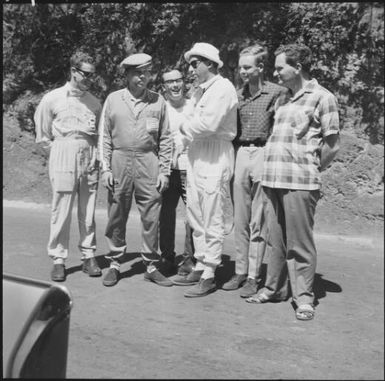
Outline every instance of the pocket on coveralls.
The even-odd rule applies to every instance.
[[[75,176],[74,171],[60,171],[56,170],[55,175],[53,181],[54,186],[54,190],[58,192],[71,192],[74,190],[75,184]]]
[[[205,191],[206,193],[211,194],[217,192],[219,192],[220,188],[220,185],[221,177],[216,175],[200,175],[198,174],[196,181],[197,186]]]
[[[158,132],[159,128],[159,119],[154,117],[147,117],[146,120],[146,129],[149,134],[154,134]]]

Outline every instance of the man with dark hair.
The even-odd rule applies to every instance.
[[[108,191],[108,222],[105,235],[111,252],[106,257],[111,263],[102,283],[106,286],[113,286],[118,282],[120,273],[120,261],[126,250],[126,225],[131,206],[133,195],[140,213],[142,224],[142,238],[141,255],[146,268],[144,279],[162,286],[172,286],[172,282],[159,271],[156,266],[160,258],[158,251],[158,231],[162,192],[168,187],[172,149],[172,143],[165,100],[162,96],[147,89],[151,74],[152,57],[144,53],[136,53],[124,59],[121,64],[126,70],[127,87],[109,94],[104,104],[99,125],[99,150],[102,172],[102,180]]]
[[[299,44],[291,44],[280,47],[275,53],[275,75],[278,79],[278,83],[287,87],[291,93],[291,99],[279,99],[276,104],[275,121],[272,134],[266,144],[263,175],[262,182],[266,196],[266,210],[271,248],[265,285],[256,295],[249,298],[247,302],[262,303],[274,300],[284,300],[288,295],[288,275],[290,282],[293,301],[296,305],[296,318],[300,320],[310,320],[315,316],[313,287],[316,267],[316,249],[313,236],[314,217],[316,205],[320,195],[321,172],[327,168],[339,150],[339,125],[338,104],[334,95],[320,85],[310,76],[311,50],[306,46]]]
[[[53,260],[53,267],[50,278],[54,281],[62,281],[66,280],[65,264],[68,254],[70,227],[73,203],[78,194],[78,204],[77,209],[80,235],[79,246],[83,263],[82,270],[90,276],[101,276],[101,271],[95,259],[96,243],[94,217],[99,173],[97,159],[97,125],[101,109],[101,105],[98,99],[87,91],[90,86],[95,75],[95,68],[92,58],[87,54],[78,50],[70,59],[70,80],[65,85],[46,94],[42,99],[36,110],[34,117],[36,129],[36,142],[41,143],[51,150],[49,161],[49,175],[53,191],[52,210],[48,248],[48,254]]]
[[[274,120],[274,105],[278,97],[287,92],[285,88],[269,82],[264,79],[265,63],[268,54],[266,48],[259,44],[242,49],[239,59],[239,73],[244,85],[238,92],[239,105],[238,112],[238,132],[234,142],[236,155],[233,187],[234,205],[234,233],[236,254],[235,269],[235,275],[222,286],[223,290],[235,290],[243,285],[240,291],[240,296],[246,298],[256,293],[261,281],[261,271],[266,245],[266,224],[264,219],[261,182],[263,170],[264,147],[271,132]]]
[[[181,139],[179,128],[185,122],[192,110],[189,102],[184,95],[184,82],[182,74],[178,69],[165,71],[162,76],[164,94],[166,101],[171,133],[174,142],[169,187],[164,191],[162,199],[162,205],[159,223],[159,239],[162,261],[166,271],[170,273],[175,269],[175,241],[176,211],[180,197],[186,205],[186,189],[187,149],[180,153],[175,150],[176,143]],[[195,262],[193,255],[193,246],[192,231],[190,226],[186,220],[185,225],[185,240],[183,258],[178,267],[178,275],[183,276],[191,272]]]
[[[194,70],[200,84],[191,99],[194,109],[192,117],[181,126],[182,137],[181,146],[188,144],[187,186],[187,213],[189,222],[193,230],[193,236],[195,251],[194,255],[197,261],[193,272],[173,284],[186,285],[194,285],[185,292],[184,297],[202,297],[216,290],[215,270],[221,262],[224,236],[232,227],[233,212],[230,194],[230,181],[233,174],[234,158],[234,152],[232,141],[236,135],[236,122],[238,101],[235,88],[229,80],[222,77],[218,72],[218,68],[223,66],[218,50],[213,45],[201,42],[196,44],[184,55],[186,60]]]

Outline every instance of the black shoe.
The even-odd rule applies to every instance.
[[[109,286],[114,286],[119,281],[120,273],[116,268],[110,267],[104,277],[103,281],[103,285],[108,287]]]
[[[65,267],[64,264],[54,264],[51,273],[51,277],[52,281],[61,282],[61,281],[65,281],[66,279]]]
[[[178,275],[177,277],[173,279],[173,284],[181,286],[184,286],[193,285],[199,282],[203,273],[203,270],[199,271],[194,271],[190,272],[187,276],[182,276]]]
[[[87,274],[91,277],[97,277],[102,275],[102,272],[97,263],[96,259],[93,256],[92,258],[88,258],[84,259],[82,267],[82,271]]]
[[[201,279],[198,284],[195,285],[187,290],[184,294],[185,297],[200,297],[205,296],[215,291],[216,289],[216,285],[213,277],[208,279]]]

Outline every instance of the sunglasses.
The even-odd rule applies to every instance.
[[[75,70],[76,70],[83,75],[83,77],[88,79],[94,77],[95,73],[93,72],[86,72],[76,67],[75,66]]]
[[[189,63],[190,65],[191,66],[192,66],[195,70],[201,61],[199,60],[194,60]]]

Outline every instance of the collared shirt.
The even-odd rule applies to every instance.
[[[245,142],[251,142],[257,139],[267,140],[271,132],[274,120],[274,104],[279,96],[287,92],[285,88],[267,81],[265,81],[260,89],[253,96],[250,94],[249,85],[247,84],[237,92],[239,103],[238,112],[237,135],[234,140],[234,144]]]
[[[36,132],[36,142],[47,142],[59,137],[69,137],[75,134],[84,134],[91,136],[97,137],[97,125],[101,110],[101,104],[97,98],[87,91],[82,91],[75,89],[68,82],[63,86],[53,90],[44,95],[35,112],[34,117]]]
[[[131,93],[126,88],[110,93],[103,106],[102,112],[99,125],[99,135],[98,152],[103,171],[111,170],[112,150],[154,151],[158,154],[160,170],[164,174],[169,175],[171,162],[172,148],[172,140],[170,132],[168,115],[164,98],[159,94],[146,89],[142,96],[133,102]]]
[[[172,105],[167,99],[166,102],[169,119],[170,127],[171,134],[173,138],[173,158],[171,167],[177,169],[182,170],[186,170],[187,166],[187,147],[178,155],[176,148],[177,141],[181,139],[180,126],[188,120],[192,113],[192,107],[191,103],[189,99],[185,99],[183,104],[177,108]]]
[[[236,134],[236,124],[238,100],[235,88],[231,82],[218,74],[204,83],[199,85],[191,100],[194,106],[194,113],[192,118],[183,126],[183,130],[192,140],[211,139],[217,139],[221,140],[232,141]]]
[[[299,92],[293,97],[285,101],[279,98],[276,104],[275,119],[272,133],[265,146],[264,169],[262,185],[273,188],[279,188],[299,190],[311,190],[320,189],[321,183],[320,168],[320,154],[323,143],[323,138],[330,135],[339,133],[339,124],[338,103],[334,95],[320,85],[314,78]]]

